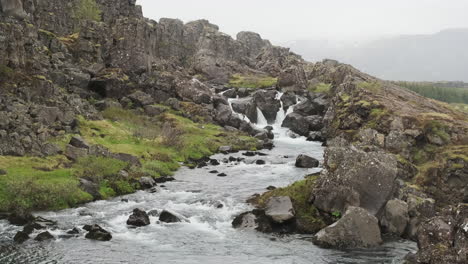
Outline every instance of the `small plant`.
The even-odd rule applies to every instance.
[[[183,133],[183,131],[179,129],[178,129],[176,125],[171,123],[172,122],[165,122],[162,127],[161,132],[162,144],[166,146],[171,146],[176,147],[181,146],[183,142],[182,141],[181,137]]]
[[[333,211],[331,214],[333,218],[338,219],[340,219],[342,215],[341,212],[337,211]]]
[[[99,7],[95,0],[80,0],[75,8],[74,13],[75,18],[76,18],[80,20],[84,20],[101,21],[101,14],[102,12]]]

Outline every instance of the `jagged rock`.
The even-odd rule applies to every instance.
[[[122,108],[122,105],[118,102],[114,100],[110,99],[107,99],[99,101],[94,104],[97,109],[101,111],[104,111],[105,109],[112,108]]]
[[[313,141],[324,142],[326,140],[320,131],[314,131],[310,132],[307,138],[307,141]]]
[[[317,167],[319,166],[319,162],[317,159],[310,157],[302,154],[298,156],[295,163],[295,166],[301,168],[312,168]]]
[[[54,239],[54,236],[47,231],[45,232],[43,232],[37,235],[34,240],[42,242],[43,241],[50,240]]]
[[[19,19],[24,19],[27,15],[23,8],[23,4],[21,0],[1,0],[1,8],[2,12],[9,16],[12,16]]]
[[[156,184],[155,180],[153,178],[149,177],[141,177],[138,181],[142,189],[149,189],[155,186]]]
[[[342,218],[335,223],[319,231],[314,237],[314,243],[322,247],[329,248],[338,248],[340,249],[366,247],[375,247],[382,243],[382,240],[377,218],[372,215],[363,208],[355,207],[350,207],[343,216]]]
[[[79,229],[75,227],[75,228],[72,229],[67,231],[66,233],[71,235],[75,235],[80,233],[80,230]]]
[[[22,231],[18,231],[14,237],[14,242],[19,243],[19,244],[23,243],[30,238],[28,234]]]
[[[315,198],[314,205],[321,210],[328,212],[338,211],[343,213],[348,205],[359,206],[367,210],[372,214],[376,215],[385,205],[392,195],[396,187],[397,167],[397,162],[395,156],[381,151],[371,151],[367,152],[347,143],[348,142],[338,138],[329,142],[329,145],[325,152],[326,161],[324,175],[320,177],[313,192]],[[348,197],[336,194],[338,189],[344,193],[353,193],[351,201]],[[335,198],[330,200],[329,196]]]
[[[296,113],[291,113],[286,116],[286,117],[282,124],[282,127],[286,127],[290,129],[292,131],[298,134],[303,136],[307,136],[309,132],[309,125],[305,118],[305,117],[302,116]]]
[[[85,238],[93,240],[104,241],[110,241],[112,238],[112,234],[107,231],[103,229],[103,228],[96,224],[92,225],[86,225],[82,228],[87,231],[89,232],[85,235]]]
[[[394,199],[387,202],[382,216],[380,222],[383,232],[388,233],[394,234],[400,237],[404,233],[409,221],[408,208],[408,204],[403,201]]]
[[[224,96],[228,98],[236,98],[237,96],[237,90],[233,88],[231,89],[230,89],[224,92],[223,95]]]
[[[283,108],[286,112],[289,107],[296,105],[297,101],[297,97],[295,93],[291,92],[285,92],[280,99],[282,101],[283,105]]]
[[[316,115],[311,115],[313,116],[309,116],[305,117],[305,121],[307,122],[309,131],[320,131],[323,127],[323,117]]]
[[[255,163],[258,165],[262,165],[266,164],[266,161],[264,160],[258,159],[258,161],[257,159]]]
[[[277,197],[271,197],[267,202],[265,209],[265,215],[271,218],[274,222],[278,223],[282,223],[290,220],[294,218],[295,217],[295,213],[290,197],[286,196],[279,196]]]
[[[35,217],[32,215],[28,213],[13,213],[9,215],[7,219],[8,220],[10,224],[18,226],[23,226],[33,221],[34,221]]]
[[[89,144],[86,143],[82,138],[77,136],[73,136],[70,141],[69,144],[74,147],[79,148],[89,149],[90,148]]]
[[[279,110],[281,106],[280,101],[276,99],[277,91],[275,90],[258,90],[253,96],[253,104],[262,111],[262,112],[266,119],[269,123],[273,123],[275,121],[277,113]]]
[[[131,165],[136,166],[140,166],[141,164],[139,158],[130,154],[124,153],[112,153],[110,156],[113,158],[129,163]]]
[[[177,214],[176,213],[165,210],[163,210],[160,215],[159,217],[159,221],[167,223],[171,223],[182,222],[182,220],[183,218]]]
[[[76,161],[80,158],[84,157],[88,155],[88,149],[84,148],[78,148],[71,145],[67,145],[65,151],[64,155],[71,160]]]
[[[218,151],[224,154],[227,154],[232,151],[232,147],[230,146],[223,146],[219,147]]]
[[[144,211],[141,210],[137,208],[133,210],[133,214],[131,215],[127,221],[127,225],[135,226],[137,227],[146,226],[150,224],[150,220],[148,214]]]
[[[100,189],[98,184],[94,183],[91,181],[81,178],[79,180],[80,184],[80,188],[84,191],[88,193],[92,196],[94,200],[98,200],[102,198],[101,193],[100,195],[99,189]]]
[[[134,105],[138,107],[142,107],[153,104],[155,102],[153,98],[148,94],[145,93],[141,91],[136,91],[128,96],[128,98],[132,101]]]
[[[163,107],[159,106],[151,105],[146,105],[145,107],[144,105],[144,110],[147,115],[152,116],[157,116],[167,111],[167,109]]]

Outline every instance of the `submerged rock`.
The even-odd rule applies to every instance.
[[[165,210],[163,210],[160,215],[159,218],[159,219],[161,222],[170,223],[182,222],[182,217],[177,214],[176,213]]]
[[[277,197],[271,197],[268,201],[265,208],[265,215],[271,218],[274,222],[278,223],[282,223],[290,220],[294,218],[295,217],[295,213],[290,197],[286,196],[279,196]]]
[[[34,240],[42,242],[43,241],[55,239],[55,237],[47,231],[45,232],[43,232],[37,235]]]
[[[103,228],[96,224],[92,225],[86,225],[82,228],[87,231],[89,231],[88,232],[85,237],[85,238],[93,240],[102,241],[109,241],[113,238],[112,237],[111,233],[103,229]]]
[[[137,208],[133,210],[133,214],[131,215],[127,221],[127,225],[129,225],[139,227],[146,226],[150,224],[150,220],[148,214],[144,211]]]
[[[314,237],[314,243],[322,247],[329,248],[338,248],[342,249],[349,248],[372,247],[377,246],[382,243],[382,240],[377,218],[364,209],[357,207],[350,207],[346,212],[342,218],[335,223],[319,231]]]
[[[26,232],[20,231],[19,232],[18,231],[14,237],[14,242],[19,243],[19,244],[23,243],[30,238],[28,234]]]
[[[156,184],[155,180],[153,178],[149,177],[141,177],[139,180],[140,185],[142,189],[149,189],[155,186]]]
[[[23,226],[33,221],[34,221],[35,217],[32,215],[28,213],[13,213],[9,215],[7,219],[8,220],[10,224],[18,226]]]
[[[319,166],[319,162],[317,159],[301,154],[303,155],[299,155],[296,160],[295,166],[301,168],[312,168],[317,167]]]

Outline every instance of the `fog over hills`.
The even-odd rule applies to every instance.
[[[301,40],[286,44],[295,52],[300,54],[309,61],[317,61],[327,58],[335,59],[350,64],[364,71],[384,79],[393,80],[416,81],[430,81],[453,80],[468,81],[468,28],[461,29],[448,29],[434,34],[424,35],[403,35],[387,38],[383,38],[358,44],[354,43],[337,43],[325,40]]]

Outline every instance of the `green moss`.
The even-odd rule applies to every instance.
[[[96,2],[95,0],[80,0],[76,5],[74,8],[73,13],[75,18],[80,20],[84,20],[101,21],[101,15],[102,11],[101,11],[99,6]]]
[[[341,94],[340,97],[341,101],[345,102],[345,103],[349,101],[350,100],[350,96],[347,94]]]
[[[361,100],[357,102],[357,104],[363,107],[369,107],[373,104],[369,102],[364,100]]]
[[[246,88],[253,88],[258,89],[272,87],[277,85],[278,79],[273,77],[260,75],[248,75],[234,74],[231,78],[229,82],[229,86],[231,87]]]
[[[99,192],[102,198],[104,199],[108,199],[113,197],[116,196],[116,192],[114,190],[110,185],[108,181],[106,180],[107,181],[103,181],[100,185]]]
[[[359,82],[357,85],[358,88],[366,90],[373,92],[378,92],[382,89],[382,85],[380,82],[376,81],[372,82]]]
[[[279,196],[288,196],[291,198],[296,214],[297,219],[304,232],[311,233],[315,233],[326,226],[325,222],[321,218],[317,209],[309,203],[309,199],[316,180],[318,176],[310,176],[305,179],[294,183],[289,186],[283,188],[279,188],[265,193],[256,200],[257,205],[261,207],[265,206],[269,198]]]
[[[13,69],[5,65],[0,65],[0,80],[4,80],[9,78],[13,75],[14,71]]]
[[[126,180],[118,180],[111,183],[111,187],[117,195],[122,195],[134,193],[139,187],[137,183],[131,183]]]
[[[431,121],[427,122],[424,129],[426,134],[430,134],[434,135],[438,137],[444,141],[444,143],[446,143],[450,141],[450,135],[445,131],[448,129],[447,126],[440,122],[435,120],[429,120]]]
[[[325,83],[322,82],[322,83],[317,84],[313,86],[309,86],[308,89],[309,91],[319,93],[329,93],[332,86],[331,84]]]
[[[73,170],[66,165],[67,159],[61,156],[46,158],[14,157],[0,156],[0,167],[8,172],[6,176],[0,176],[0,211],[26,211],[48,209],[61,209],[77,205],[78,204],[88,202],[92,200],[92,196],[78,188],[78,180],[73,175]]]
[[[79,159],[77,163],[74,166],[75,172],[75,176],[82,178],[88,178],[94,182],[98,183],[114,179],[119,172],[127,167],[128,167],[128,163],[120,160],[104,157],[88,156]]]
[[[43,34],[50,38],[57,38],[57,36],[53,33],[49,31],[42,29],[38,29],[39,34],[40,33],[44,33]]]

